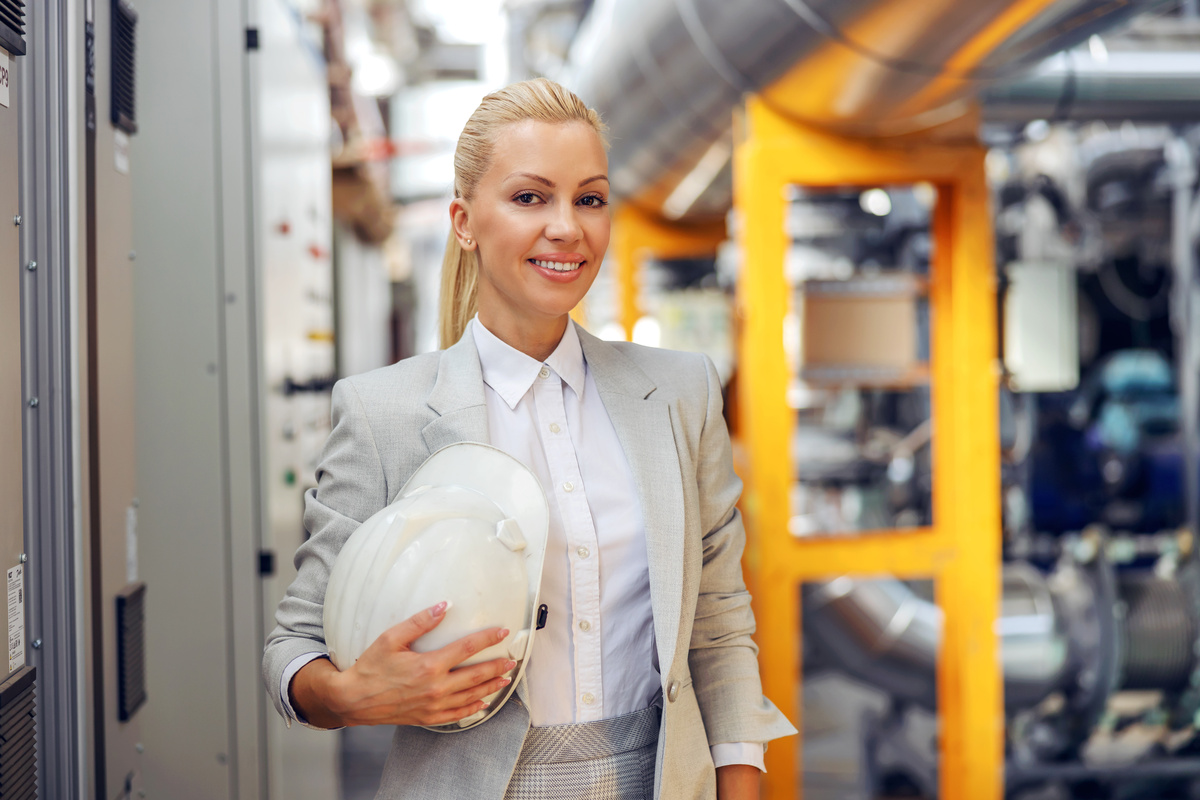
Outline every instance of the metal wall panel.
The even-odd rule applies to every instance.
[[[95,339],[90,352],[96,356],[95,382],[87,401],[96,407],[90,419],[98,425],[97,436],[90,438],[89,463],[100,474],[88,476],[93,489],[99,488],[99,519],[91,518],[88,525],[99,525],[99,548],[88,555],[98,562],[99,590],[90,594],[89,603],[99,603],[102,616],[101,651],[103,676],[103,717],[104,786],[98,788],[98,796],[114,800],[127,796],[129,786],[140,782],[141,758],[137,748],[142,740],[140,714],[123,723],[119,718],[117,629],[116,616],[118,594],[137,577],[130,574],[131,527],[136,534],[137,483],[135,453],[134,299],[132,245],[132,187],[127,162],[121,166],[117,133],[105,113],[110,97],[110,3],[96,2],[96,87],[95,184],[94,217],[85,224],[94,225],[95,251],[94,318],[87,329]],[[147,603],[154,604],[154,588],[149,589]]]
[[[230,712],[229,667],[232,654],[226,628],[231,615],[227,549],[228,501],[225,473],[224,397],[221,318],[223,301],[220,191],[221,153],[215,134],[220,118],[216,80],[217,8],[223,4],[144,0],[139,4],[141,52],[139,134],[133,141],[136,274],[135,295],[138,425],[140,572],[148,587],[146,622],[149,699],[145,708],[145,786],[148,796],[178,800],[217,800],[234,797],[230,744],[234,726]]]
[[[310,457],[279,459],[275,445],[296,429],[305,454],[319,446],[328,423],[327,391],[283,393],[284,376],[303,383],[332,373],[331,233],[328,92],[319,46],[309,24],[280,0],[218,0],[210,4],[180,4],[171,0],[144,0],[140,5],[139,135],[134,139],[138,444],[142,578],[147,582],[146,790],[150,796],[186,800],[336,797],[336,736],[284,725],[268,707],[259,676],[264,632],[303,530],[297,522],[302,484],[285,476],[289,464],[311,475]],[[259,550],[274,550],[281,575],[264,581],[258,574]],[[258,50],[245,51],[246,27],[258,30]],[[276,367],[280,351],[294,354],[281,374]]]
[[[91,794],[83,790],[92,771],[85,761],[91,751],[79,735],[88,716],[82,707],[79,592],[76,587],[83,564],[76,514],[82,511],[77,497],[78,365],[75,361],[77,321],[71,298],[77,285],[78,256],[70,244],[81,217],[72,213],[70,195],[80,191],[77,161],[79,141],[71,126],[82,120],[82,104],[68,98],[83,85],[82,5],[42,3],[29,5],[27,55],[21,60],[21,230],[22,262],[37,261],[37,270],[23,269],[22,342],[25,397],[38,399],[37,407],[26,407],[24,429],[26,569],[28,638],[43,643],[28,653],[28,660],[38,671],[37,735],[38,739],[38,788],[44,798],[75,798]]]
[[[22,384],[20,295],[24,269],[20,262],[19,229],[13,222],[19,211],[19,183],[18,112],[20,95],[17,77],[22,63],[21,59],[10,59],[7,53],[0,49],[0,68],[8,71],[9,107],[0,107],[0,174],[0,575],[18,564],[18,555],[23,552],[23,499],[22,420],[25,407]],[[10,675],[7,648],[0,664],[0,675]],[[6,633],[12,634],[5,612]]]

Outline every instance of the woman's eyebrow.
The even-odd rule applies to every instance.
[[[521,172],[519,173],[514,173],[508,177],[511,178],[518,177],[525,177],[539,182],[550,188],[555,188],[556,184],[552,181],[536,174],[525,172]]]
[[[521,177],[528,178],[534,180],[543,184],[550,188],[556,188],[556,183],[546,178],[533,173],[523,172],[518,173],[514,173],[508,178]],[[608,181],[607,175],[599,174],[582,180],[579,185],[580,187],[598,180]]]

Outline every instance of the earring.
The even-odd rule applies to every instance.
[[[467,246],[471,246],[473,242],[472,238],[467,238],[466,240],[466,244]]]

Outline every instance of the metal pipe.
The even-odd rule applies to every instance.
[[[969,3],[894,0],[597,0],[575,39],[562,80],[601,112],[611,130],[610,177],[615,193],[656,212],[730,130],[733,110],[747,91],[756,91],[787,115],[816,126],[859,135],[887,135],[922,129],[962,114],[968,97],[984,82],[1011,74],[1163,0],[1132,0],[1118,4],[1100,0],[1062,0],[1033,5],[1012,0],[979,0]],[[728,186],[719,170],[710,170],[713,196],[696,195],[691,207],[674,215],[723,214],[729,204]]]
[[[893,579],[860,580],[844,577],[808,588],[804,596],[804,630],[847,672],[900,698],[933,708],[936,694],[935,674],[943,617],[938,605],[917,595],[906,583]],[[1026,563],[1014,562],[1004,567],[1002,607],[995,628],[1000,638],[1007,704],[1018,708],[1036,704],[1065,680],[1071,668],[1069,636],[1045,576]]]
[[[1028,785],[1059,781],[1066,782],[1094,781],[1104,783],[1119,783],[1140,780],[1175,780],[1200,778],[1200,758],[1173,758],[1152,760],[1127,764],[1097,763],[1044,763],[1025,765],[1008,764],[1005,775],[1006,791],[1010,793],[1017,789]]]
[[[1081,49],[1053,55],[1025,75],[990,86],[980,94],[984,120],[988,122],[1023,123],[1036,119],[1059,121],[1102,120],[1120,122],[1125,120],[1162,122],[1193,121],[1200,118],[1200,51],[1111,51],[1099,59]]]

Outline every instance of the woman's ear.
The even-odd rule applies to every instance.
[[[466,250],[475,250],[476,242],[470,230],[469,209],[467,202],[462,198],[455,197],[452,201],[449,208],[453,230],[461,247]]]

